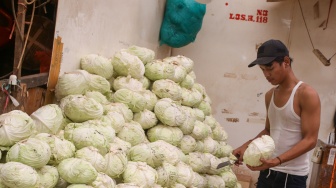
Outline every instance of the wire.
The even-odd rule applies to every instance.
[[[300,0],[298,0],[298,1],[300,8],[303,20],[308,34],[311,44],[313,48],[314,50],[315,48],[312,41],[308,28],[306,22],[303,12],[301,5]]]
[[[331,60],[336,54],[336,53],[335,53],[328,59]]]

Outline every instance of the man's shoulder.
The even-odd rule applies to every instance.
[[[319,97],[318,93],[313,87],[306,83],[302,83],[298,89],[297,88],[297,92],[300,98],[305,99],[319,99]]]

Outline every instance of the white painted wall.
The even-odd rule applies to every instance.
[[[332,117],[336,107],[336,76],[335,71],[336,57],[331,60],[332,65],[328,67],[324,66],[312,53],[313,48],[311,44],[305,27],[297,0],[290,0],[279,2],[267,2],[263,0],[248,1],[244,0],[213,0],[207,7],[207,12],[204,19],[202,28],[195,42],[183,48],[173,49],[172,54],[175,55],[179,54],[188,56],[195,61],[195,70],[197,77],[197,81],[203,84],[213,102],[213,110],[215,117],[219,120],[229,133],[229,143],[236,147],[255,136],[264,126],[265,115],[264,94],[271,86],[266,80],[258,67],[249,68],[246,66],[256,58],[257,45],[271,38],[282,40],[288,47],[294,60],[293,68],[298,78],[311,85],[319,92],[322,104],[322,112],[320,138],[325,140],[332,127]],[[336,23],[334,19],[336,7],[333,5],[334,15],[331,13],[327,29],[318,27],[326,18],[328,10],[329,1],[320,1],[320,19],[313,19],[313,6],[316,1],[306,0],[301,4],[314,47],[320,49],[329,59],[336,51],[336,38],[335,31]],[[230,19],[230,14],[243,14],[257,16],[257,10],[268,10],[267,23],[260,23]],[[226,118],[239,118],[239,122],[228,122]]]
[[[331,66],[325,67],[312,53],[312,48],[297,0],[287,0],[279,2],[266,2],[266,0],[213,0],[207,6],[207,12],[204,18],[203,26],[194,43],[179,49],[173,49],[172,55],[184,55],[194,60],[195,64],[194,70],[197,77],[196,81],[204,85],[208,94],[213,102],[213,113],[215,117],[224,127],[229,135],[228,143],[234,147],[241,145],[245,141],[254,137],[264,126],[265,115],[264,94],[271,86],[265,79],[258,67],[247,68],[248,64],[256,58],[256,51],[259,44],[271,38],[281,39],[289,48],[290,54],[294,59],[293,68],[298,78],[313,86],[319,93],[322,104],[321,128],[319,134],[319,138],[325,141],[328,134],[332,129],[332,120],[336,105],[336,76],[335,72],[336,56],[331,60]],[[170,48],[166,46],[159,46],[158,40],[160,27],[163,16],[165,0],[128,0],[124,1],[112,0],[59,0],[55,37],[60,36],[64,44],[63,55],[60,74],[79,68],[79,58],[88,53],[96,53],[110,57],[117,51],[133,44],[153,49],[156,53],[158,58],[164,58],[170,54]],[[336,52],[336,6],[333,5],[327,29],[323,30],[323,26],[319,27],[326,19],[330,0],[320,0],[320,18],[314,18],[313,6],[318,0],[301,0],[303,12],[315,48],[319,48],[328,59]],[[249,21],[236,20],[236,14],[251,16],[256,20],[258,15],[258,10],[267,11],[262,20],[267,18],[267,23],[260,23]],[[226,118],[238,118],[239,122],[229,122]]]
[[[155,51],[158,58],[167,57],[170,53],[170,48],[166,46],[159,46],[158,41],[160,28],[164,12],[165,5],[165,1],[159,0],[144,0],[146,1],[132,0],[123,1],[115,0],[59,0],[55,32],[55,37],[60,36],[64,44],[63,51],[63,55],[60,74],[65,72],[74,70],[79,68],[79,59],[85,55],[91,53],[96,53],[108,57],[112,57],[115,52],[123,48],[127,48],[131,45],[136,45],[149,48]]]
[[[255,59],[257,47],[260,43],[272,38],[281,40],[289,47],[290,55],[294,59],[293,68],[297,77],[315,88],[319,94],[322,106],[321,123],[319,138],[326,142],[329,132],[333,130],[332,120],[336,107],[336,55],[331,61],[331,66],[327,67],[322,64],[312,52],[313,48],[309,38],[297,0],[289,0],[278,2],[266,2],[266,0],[256,0],[252,1],[242,0],[214,0],[207,5],[207,11],[203,22],[203,26],[197,37],[195,42],[183,48],[173,49],[172,55],[180,54],[189,57],[195,61],[195,71],[198,82],[204,85],[208,94],[213,102],[213,112],[215,117],[227,131],[229,135],[228,143],[234,147],[238,147],[246,141],[252,138],[264,128],[265,115],[264,94],[272,87],[266,80],[258,67],[248,68],[247,65]],[[320,18],[314,18],[313,6],[318,1],[312,0],[301,0],[301,5],[306,22],[314,47],[318,49],[329,59],[336,51],[336,5],[332,6],[328,27],[324,30],[325,25],[318,27],[326,21],[330,0],[320,0]],[[268,10],[267,23],[260,23],[230,19],[230,14],[241,14],[252,15],[256,18],[257,10]],[[229,122],[226,118],[238,118],[240,122]],[[257,173],[249,173],[254,177],[253,181],[256,181]]]

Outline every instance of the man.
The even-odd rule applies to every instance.
[[[248,67],[259,66],[268,82],[275,86],[265,94],[265,102],[267,113],[265,127],[255,138],[265,135],[270,135],[273,139],[275,143],[275,150],[273,156],[269,160],[261,159],[262,164],[256,167],[246,166],[253,171],[261,171],[257,183],[257,188],[281,188],[285,187],[290,188],[306,188],[306,181],[308,176],[310,160],[309,151],[314,148],[317,142],[318,134],[320,123],[320,100],[318,94],[312,87],[296,78],[291,67],[292,60],[286,47],[281,41],[272,39],[265,42],[258,48],[257,59],[248,65]],[[252,140],[250,140],[232,152],[238,159],[237,165],[242,164],[244,152]]]

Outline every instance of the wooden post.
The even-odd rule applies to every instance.
[[[15,38],[15,44],[14,59],[13,74],[15,74],[16,75],[19,80],[21,76],[21,68],[18,68],[19,63],[22,52],[23,54],[24,36],[25,23],[26,9],[26,4],[24,0],[18,0],[17,19],[17,28],[20,28],[15,30],[16,37]]]
[[[58,36],[56,39],[54,39],[52,56],[50,68],[49,73],[49,77],[47,85],[47,89],[46,93],[45,102],[44,104],[50,104],[54,102],[54,93],[56,85],[58,80],[60,69],[61,62],[62,58],[63,47],[63,43],[61,41],[61,37]]]

